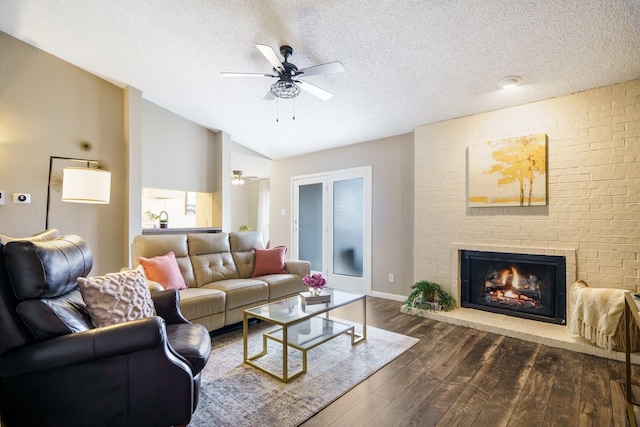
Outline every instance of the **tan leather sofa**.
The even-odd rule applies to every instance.
[[[287,274],[272,274],[251,278],[254,267],[255,256],[254,249],[264,247],[261,234],[254,232],[232,232],[227,233],[176,234],[158,235],[140,235],[135,237],[132,246],[132,264],[137,267],[139,255],[146,258],[164,255],[173,250],[187,289],[180,290],[180,309],[183,315],[192,322],[201,324],[211,331],[242,321],[242,314],[245,309],[290,296],[305,290],[301,278],[310,273],[310,265],[309,261],[293,260],[286,260]]]

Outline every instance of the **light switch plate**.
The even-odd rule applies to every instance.
[[[5,191],[1,190],[0,191],[0,205],[4,205],[5,203],[5,197],[6,199],[5,193],[6,195]]]

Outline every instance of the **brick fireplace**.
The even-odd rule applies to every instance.
[[[476,250],[557,255],[567,257],[566,286],[570,287],[579,277],[591,287],[608,287],[640,292],[640,254],[638,250],[640,207],[638,180],[640,176],[640,111],[637,107],[640,94],[640,79],[630,82],[591,90],[514,107],[424,125],[415,129],[415,172],[414,241],[414,280],[429,280],[441,284],[460,301],[460,250]],[[548,157],[547,206],[479,208],[467,206],[469,146],[497,139],[531,134],[542,131],[548,135]],[[570,334],[568,326],[540,322],[472,309],[462,308],[455,311],[437,314],[439,320],[578,351],[609,357],[604,350],[580,343],[579,338]],[[571,302],[567,293],[566,319],[570,320]]]
[[[469,308],[545,322],[560,324],[566,324],[566,260],[564,256],[502,252],[461,250],[460,255],[461,288],[460,306]]]
[[[564,289],[558,289],[558,292],[564,295],[568,295],[568,289],[577,280],[576,273],[576,249],[525,247],[504,246],[473,244],[452,244],[450,248],[451,254],[451,270],[450,275],[451,285],[449,290],[456,299],[460,306],[463,299],[462,290],[462,254],[466,252],[477,253],[513,254],[518,259],[518,255],[525,256],[532,256],[535,258],[546,256],[553,257],[560,257],[564,259],[564,270],[559,270],[564,274],[564,278],[560,282]],[[570,303],[567,297],[563,309],[563,313],[556,313],[559,319],[569,319],[570,307]],[[485,317],[488,319],[496,315],[489,311],[485,311],[473,317]],[[498,311],[493,311],[497,314],[504,314],[504,312]],[[550,323],[557,323],[561,324],[564,322],[559,321]],[[527,316],[521,316],[520,317],[527,318]],[[540,328],[545,328],[541,324]]]

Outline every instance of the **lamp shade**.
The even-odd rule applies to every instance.
[[[105,204],[110,203],[110,185],[111,173],[105,170],[93,168],[73,167],[65,167],[63,171],[62,196],[62,201],[78,203]]]

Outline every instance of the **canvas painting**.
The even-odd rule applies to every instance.
[[[547,205],[547,174],[546,170],[547,158],[547,134],[535,134],[471,145],[469,149],[468,184],[469,192],[468,201],[469,207],[533,206]]]

